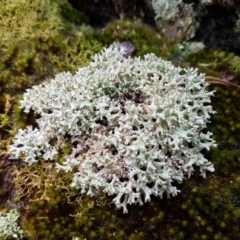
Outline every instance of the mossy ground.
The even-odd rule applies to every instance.
[[[91,31],[86,31],[85,34],[86,39],[95,39],[102,43],[104,46],[108,46],[114,42],[131,41],[135,45],[136,49],[135,56],[142,56],[148,53],[153,53],[164,58],[168,60],[174,57],[180,53],[177,46],[177,42],[167,38],[160,34],[159,33],[159,29],[155,29],[143,23],[139,20],[116,20],[107,25],[104,29]]]
[[[0,51],[1,110],[0,121],[1,140],[0,151],[0,193],[1,207],[17,207],[21,215],[21,225],[25,233],[26,239],[63,239],[70,240],[75,236],[81,239],[126,239],[130,240],[147,239],[170,239],[179,240],[184,239],[235,240],[240,239],[240,132],[240,90],[233,87],[212,84],[209,88],[217,90],[212,100],[213,107],[218,112],[212,117],[212,121],[208,126],[218,144],[217,148],[205,153],[207,158],[214,163],[216,171],[208,174],[207,179],[195,176],[187,180],[180,186],[181,192],[177,197],[160,199],[154,198],[143,206],[131,206],[127,215],[115,209],[109,198],[105,197],[93,199],[81,195],[75,190],[69,187],[72,177],[71,173],[55,172],[54,163],[41,163],[30,166],[24,164],[21,160],[9,161],[8,146],[12,137],[18,129],[32,123],[37,116],[24,114],[18,107],[18,101],[26,88],[51,77],[59,72],[67,70],[73,72],[79,67],[87,64],[94,53],[115,41],[131,41],[137,49],[135,55],[140,56],[150,52],[169,60],[179,55],[177,43],[163,37],[154,29],[147,26],[138,21],[125,20],[112,22],[102,30],[93,30],[87,28],[82,32],[74,32],[74,22],[68,29],[61,32],[57,38],[40,39],[34,37],[30,40],[16,39],[5,44]],[[205,49],[188,56],[180,63],[182,66],[197,67],[208,75],[220,78],[232,78],[234,83],[240,85],[240,58],[230,53],[226,53],[216,49]]]

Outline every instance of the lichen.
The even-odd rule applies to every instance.
[[[1,239],[9,239],[9,237],[12,237],[14,239],[22,239],[23,237],[23,231],[18,224],[18,222],[17,222],[20,216],[16,209],[11,209],[8,213],[0,212],[0,235]]]
[[[100,54],[94,56],[94,60],[88,67],[79,69],[75,75],[64,73],[57,75],[55,80],[34,87],[25,93],[21,105],[27,113],[31,109],[41,116],[37,121],[38,128],[33,129],[30,125],[25,130],[20,129],[11,146],[11,152],[18,157],[23,155],[26,162],[32,164],[42,159],[47,161],[58,159],[58,150],[63,148],[66,143],[66,135],[69,135],[74,146],[70,155],[66,155],[66,161],[63,166],[57,164],[58,168],[71,171],[73,167],[78,169],[74,176],[72,186],[80,188],[81,192],[93,196],[105,193],[116,196],[113,200],[118,208],[123,208],[127,213],[127,204],[138,203],[142,205],[142,196],[145,202],[150,201],[152,195],[162,197],[165,192],[168,197],[177,195],[178,189],[173,185],[174,181],[181,183],[186,176],[191,177],[195,165],[200,168],[201,175],[205,177],[207,171],[214,171],[213,167],[201,153],[203,149],[209,149],[215,145],[210,132],[204,133],[202,132],[210,118],[210,114],[214,112],[209,104],[212,92],[206,92],[206,84],[203,76],[193,69],[184,69],[175,67],[170,63],[159,59],[153,54],[145,55],[143,59],[138,58],[132,59],[124,57],[117,47],[109,47]]]
[[[17,93],[62,71],[70,71],[74,73],[78,66],[86,66],[90,60],[93,53],[101,49],[100,41],[104,46],[108,46],[114,41],[132,41],[137,49],[135,56],[142,56],[150,52],[167,59],[171,59],[179,54],[177,43],[164,37],[155,29],[136,21],[124,20],[126,21],[114,21],[108,24],[105,29],[96,30],[86,27],[87,31],[83,33],[81,27],[77,33],[73,31],[74,23],[71,27],[71,33],[63,29],[64,35],[60,34],[57,38],[44,41],[37,39],[29,41],[27,39],[10,41],[6,41],[1,49],[0,74],[1,84],[1,132],[0,189],[1,207],[14,204],[19,205],[20,223],[24,232],[24,237],[30,239],[58,239],[69,240],[75,236],[81,240],[88,239],[106,240],[127,239],[191,239],[196,240],[203,239],[239,239],[240,203],[240,177],[240,157],[239,141],[240,142],[239,89],[225,86],[209,85],[210,90],[215,90],[215,95],[212,99],[213,109],[216,111],[207,129],[213,133],[213,137],[218,143],[218,148],[214,148],[209,152],[203,151],[204,156],[214,164],[215,172],[211,174],[205,179],[198,176],[198,168],[194,174],[181,185],[176,183],[176,187],[182,192],[175,197],[167,199],[165,194],[162,199],[152,196],[151,202],[145,203],[143,207],[133,205],[128,208],[129,213],[125,215],[113,208],[112,197],[92,198],[86,196],[70,186],[73,176],[72,172],[67,173],[62,171],[57,172],[54,166],[56,162],[62,166],[74,146],[67,133],[65,146],[58,153],[58,158],[53,162],[46,162],[41,159],[38,163],[29,166],[19,159],[15,162],[10,160],[8,148],[12,135],[17,133],[17,129],[32,125],[37,128],[35,120],[40,117],[31,113],[26,115],[20,107],[18,101],[22,99]],[[234,83],[239,85],[238,56],[215,49],[206,48],[196,53],[185,56],[179,65],[186,67],[197,67],[202,72],[209,76],[224,77]],[[97,48],[92,48],[92,43],[98,43]]]

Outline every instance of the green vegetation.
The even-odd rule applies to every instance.
[[[205,155],[215,166],[215,172],[204,179],[194,176],[183,184],[179,196],[169,199],[153,198],[152,202],[146,204],[142,207],[132,205],[129,209],[129,214],[125,215],[120,211],[115,210],[108,197],[92,199],[81,195],[69,186],[72,178],[71,173],[57,172],[49,164],[43,163],[32,166],[27,166],[22,163],[16,164],[9,162],[8,145],[17,129],[26,125],[33,121],[38,116],[26,115],[20,111],[17,104],[22,92],[28,87],[47,79],[62,71],[69,71],[74,72],[78,67],[86,65],[93,54],[114,41],[131,41],[137,47],[136,55],[141,56],[148,52],[152,52],[169,60],[179,54],[176,43],[161,36],[159,32],[137,21],[116,21],[110,24],[103,30],[94,30],[87,28],[75,27],[79,20],[69,19],[71,27],[67,27],[62,16],[66,17],[70,15],[59,12],[56,2],[45,1],[46,5],[41,5],[44,1],[17,0],[6,1],[2,0],[0,4],[1,13],[0,30],[1,42],[0,57],[0,132],[1,136],[0,147],[0,188],[1,208],[10,207],[13,202],[17,202],[20,216],[20,224],[27,239],[71,239],[75,236],[81,239],[126,239],[130,240],[145,239],[172,239],[177,240],[184,239],[235,240],[239,239],[240,205],[240,109],[239,101],[240,95],[238,88],[216,85],[210,85],[216,92],[212,100],[213,108],[217,111],[208,127],[219,146]],[[227,79],[231,77],[234,84],[240,85],[239,72],[239,57],[231,53],[227,53],[216,49],[205,49],[185,57],[181,65],[197,67],[209,76]],[[39,21],[37,25],[29,22],[30,17],[26,12],[30,11],[35,23]],[[17,8],[19,13],[13,16]],[[27,24],[27,28],[22,28],[23,24]],[[63,154],[67,153],[68,149],[64,149]]]
[[[0,43],[1,45],[14,39],[23,40],[28,40],[36,38],[39,39],[46,40],[50,38],[54,38],[58,36],[59,30],[63,29],[63,23],[60,17],[59,9],[56,4],[51,1],[47,0],[42,1],[40,0],[31,1],[29,0],[2,0],[0,3],[1,15],[1,19],[0,24],[1,28],[0,35]]]
[[[43,1],[38,0],[34,1],[28,0],[13,0],[9,1],[0,1],[1,14],[0,29],[0,96],[0,131],[1,135],[0,152],[0,156],[6,155],[11,136],[16,132],[17,128],[22,127],[28,123],[24,120],[30,119],[20,111],[17,106],[17,102],[25,89],[50,78],[63,71],[75,72],[77,68],[88,64],[91,59],[92,54],[98,52],[102,47],[100,43],[94,40],[88,40],[78,31],[72,27],[70,32],[64,28],[66,25],[66,20],[60,15],[58,4],[47,0]],[[69,4],[67,9],[71,9]]]
[[[89,31],[84,32],[86,39],[90,40],[95,39],[100,42],[105,46],[108,46],[114,42],[131,41],[135,45],[136,49],[136,56],[142,56],[148,53],[153,53],[164,58],[164,59],[168,60],[176,56],[179,52],[177,45],[177,42],[167,38],[159,34],[159,30],[154,29],[144,24],[139,20],[117,20],[108,24],[105,28],[101,30]]]

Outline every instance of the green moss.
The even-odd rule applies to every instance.
[[[61,10],[63,15],[70,11],[70,15],[73,16],[73,12],[77,14],[75,10],[65,1],[51,1],[47,0],[43,1],[39,0],[34,1],[28,0],[12,0],[8,1],[4,0],[0,2],[1,15],[0,28],[0,58],[0,93],[11,93],[11,95],[23,92],[26,88],[38,83],[46,79],[55,76],[58,72],[67,71],[75,72],[77,68],[88,64],[92,55],[101,49],[101,45],[93,40],[90,41],[81,36],[81,33],[74,28],[71,29],[71,33],[66,29],[66,25],[60,12]]]
[[[148,53],[153,53],[166,59],[170,59],[174,57],[179,54],[177,43],[160,35],[158,30],[150,27],[144,24],[139,20],[138,21],[122,20],[116,20],[107,25],[104,29],[95,31],[86,31],[85,35],[87,39],[96,39],[104,45],[104,46],[112,44],[114,42],[131,41],[135,45],[136,49],[136,56],[142,56]]]
[[[78,67],[84,66],[90,62],[92,55],[101,49],[101,44],[95,41],[90,41],[71,32],[71,35],[58,31],[57,38],[50,35],[44,38],[40,38],[37,34],[29,36],[25,39],[22,37],[17,37],[13,39],[13,36],[7,35],[3,35],[10,38],[8,40],[2,43],[0,50],[0,107],[1,111],[0,120],[0,132],[1,136],[0,149],[0,155],[7,154],[8,152],[8,146],[11,140],[11,138],[19,128],[23,128],[27,125],[32,125],[36,117],[36,116],[31,113],[27,115],[19,108],[18,102],[21,97],[20,95],[25,89],[48,79],[63,71],[75,72]],[[8,111],[4,112],[6,101],[4,95],[11,96],[11,102],[8,101]]]
[[[79,26],[83,24],[88,24],[89,20],[87,16],[86,15],[75,8],[72,7],[67,0],[59,1],[60,0],[55,0],[57,4],[58,4],[60,9],[60,13],[64,20],[67,21],[67,24],[73,23]]]
[[[33,1],[29,0],[2,0],[0,3],[1,16],[0,27],[0,45],[6,42],[11,41],[15,39],[23,40],[30,39],[40,39],[44,40],[57,37],[59,32],[63,27],[62,20],[60,16],[59,9],[56,4],[51,1],[47,0],[44,1],[38,0]]]
[[[204,48],[206,49],[201,50],[196,53],[190,54],[189,55],[185,57],[185,61],[191,64],[192,65],[193,64],[202,71],[206,73],[206,75],[219,77],[224,79],[225,78],[226,78],[228,82],[228,78],[229,76],[230,80],[239,78],[240,72],[240,57],[232,53],[225,52],[219,49],[208,48]]]
[[[11,94],[15,94],[21,92],[25,89],[44,80],[44,79],[52,77],[58,73],[64,71],[76,72],[77,68],[86,65],[91,59],[92,54],[100,50],[101,46],[95,41],[90,42],[82,37],[78,38],[73,37],[73,40],[67,40],[63,35],[59,35],[57,39],[49,39],[46,41],[39,41],[39,39],[34,39],[31,41],[12,41],[4,46],[4,49],[0,49],[0,53],[3,57],[1,60],[2,65],[0,65],[0,74],[1,92],[10,92]],[[8,51],[10,49],[12,54],[10,57]]]
[[[213,85],[209,87],[216,90],[213,105],[217,112],[208,126],[218,144],[218,148],[214,149],[209,153],[204,153],[215,165],[216,171],[205,179],[194,176],[183,184],[181,194],[168,200],[165,195],[163,199],[155,198],[149,203],[145,203],[143,207],[131,206],[127,215],[115,209],[107,197],[93,199],[83,195],[70,187],[72,174],[54,171],[54,162],[44,163],[32,166],[15,167],[15,173],[16,201],[24,203],[25,207],[20,209],[22,220],[21,224],[28,239],[70,239],[76,235],[81,239],[166,239],[170,237],[174,239],[233,239],[240,238],[239,232],[240,210],[239,206],[240,196],[240,145],[240,119],[239,90],[230,87]],[[80,33],[74,33],[68,34],[58,28],[57,38],[45,34],[44,38],[29,33],[30,39],[22,37],[18,38],[18,34],[12,35],[3,35],[15,39],[3,44],[0,53],[0,78],[1,94],[8,93],[13,96],[9,101],[5,97],[0,98],[1,109],[7,106],[8,111],[1,110],[1,152],[6,157],[8,153],[7,146],[16,129],[32,124],[37,116],[24,114],[17,103],[21,97],[15,95],[22,93],[26,88],[49,78],[62,71],[69,71],[74,72],[78,67],[86,65],[90,60],[92,54],[100,50],[103,45],[108,45],[115,41],[132,41],[137,50],[136,55],[141,56],[148,52],[152,52],[159,56],[169,59],[179,54],[176,43],[161,36],[155,30],[137,21],[130,21],[115,21],[111,23],[103,30],[94,31],[90,30]],[[197,67],[208,75],[220,77],[220,73],[227,77],[233,75],[235,84],[240,84],[238,79],[239,73],[238,65],[239,58],[232,54],[224,53],[215,49],[205,49],[186,57],[184,65]],[[60,155],[58,162],[62,163],[65,155],[71,152],[67,146]],[[0,170],[1,176],[6,173],[4,163],[0,163]],[[68,20],[77,23],[78,12],[75,17]],[[67,16],[72,10],[64,9]]]

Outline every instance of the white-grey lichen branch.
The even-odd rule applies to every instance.
[[[74,168],[74,177],[72,185],[87,194],[93,196],[104,194],[114,196],[113,202],[126,213],[128,205],[150,201],[152,195],[161,197],[166,193],[168,197],[177,195],[179,191],[174,185],[175,182],[181,183],[186,177],[190,177],[194,171],[194,167],[198,167],[202,176],[205,177],[207,171],[214,171],[213,165],[202,155],[202,150],[216,146],[210,132],[202,131],[206,126],[213,111],[209,101],[213,93],[206,90],[207,85],[203,74],[199,74],[196,69],[175,67],[171,63],[158,58],[153,54],[148,54],[141,58],[125,58],[117,46],[113,45],[94,56],[92,63],[88,67],[80,68],[74,76],[67,72],[58,74],[55,78],[30,89],[25,93],[21,102],[21,106],[27,114],[31,109],[41,117],[37,121],[38,127],[34,128],[30,126],[21,131],[15,136],[10,151],[17,156],[23,156],[29,164],[42,160],[51,160],[56,161],[62,148],[70,144],[72,148],[70,155],[65,156],[65,161],[63,165],[56,163],[56,168],[70,171]]]

